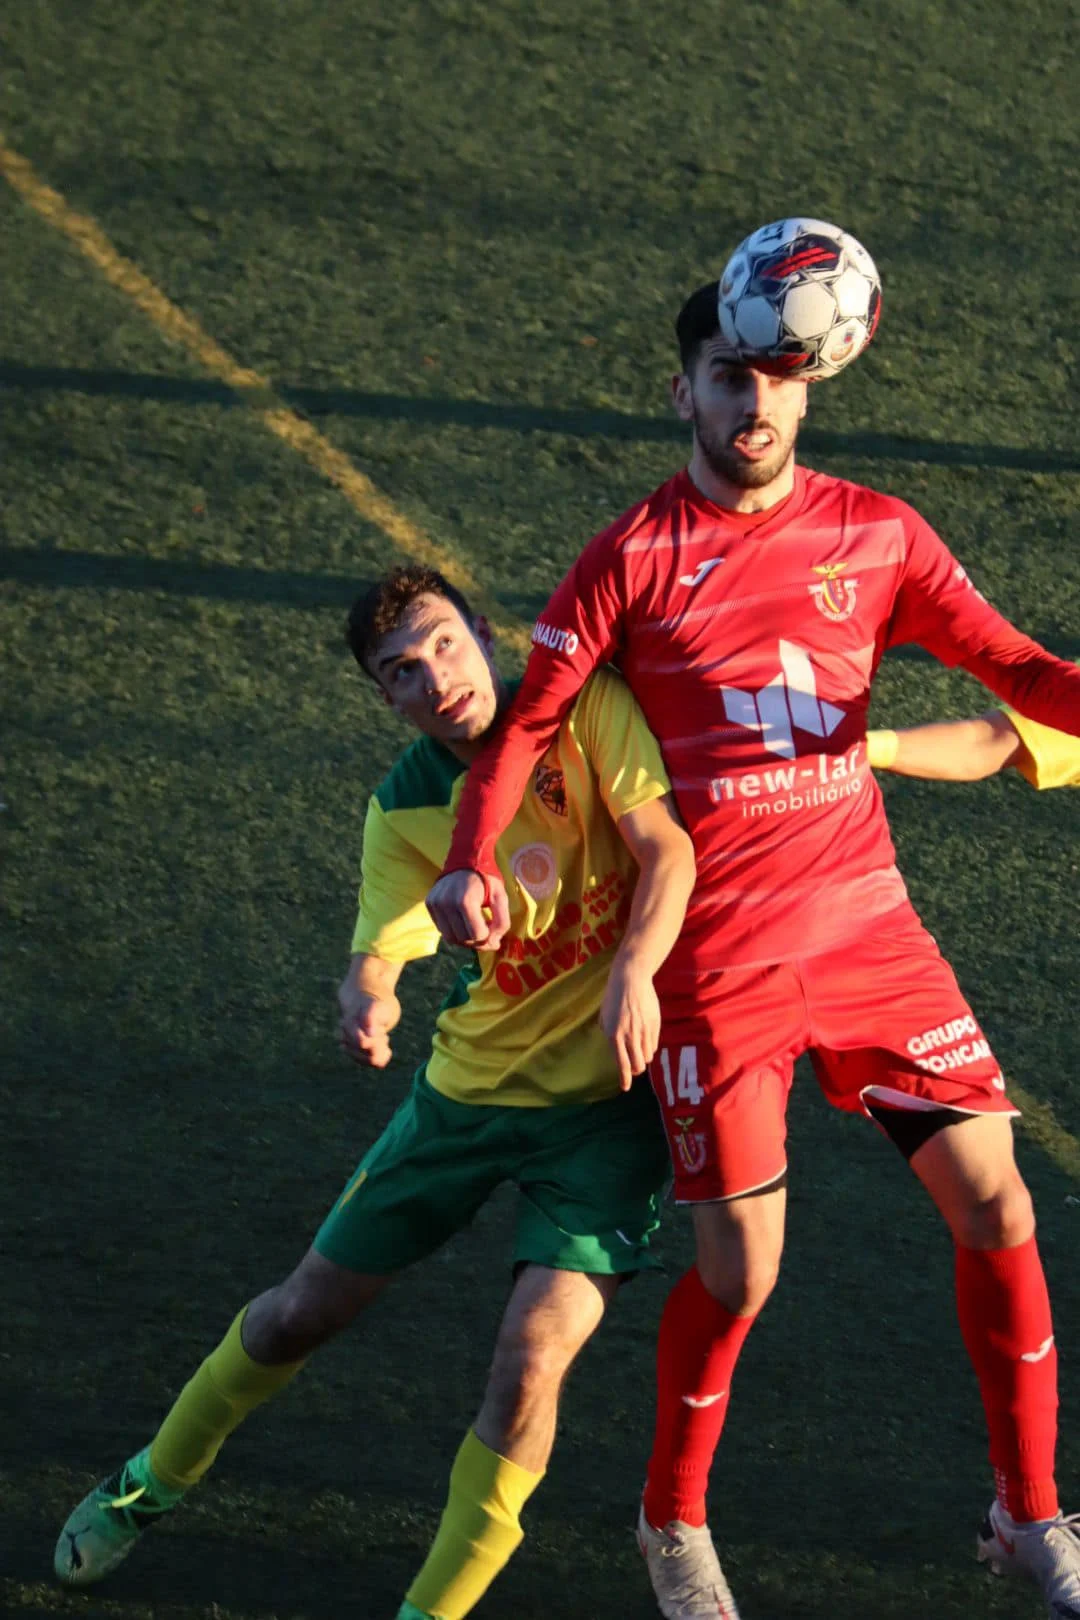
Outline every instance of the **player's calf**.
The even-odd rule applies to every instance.
[[[518,1278],[500,1326],[484,1398],[474,1429],[487,1446],[536,1473],[545,1469],[554,1437],[558,1403],[565,1376],[585,1343],[596,1329],[620,1282],[616,1276],[599,1276],[529,1264]]]
[[[503,1318],[481,1410],[453,1465],[447,1501],[431,1551],[408,1591],[399,1620],[436,1614],[448,1620],[462,1620],[475,1607],[522,1541],[521,1512],[542,1480],[554,1439],[559,1397],[567,1370],[599,1322],[619,1282],[614,1276],[597,1276],[528,1264],[519,1276]]]

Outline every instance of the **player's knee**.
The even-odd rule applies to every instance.
[[[577,1336],[554,1332],[521,1332],[501,1334],[497,1343],[490,1376],[490,1386],[505,1407],[524,1411],[539,1401],[546,1401],[558,1392],[578,1349]]]
[[[1034,1210],[1029,1192],[1018,1171],[1013,1173],[997,1188],[989,1194],[971,1199],[954,1217],[954,1238],[964,1247],[987,1250],[1014,1247],[1026,1241],[1035,1229]]]
[[[259,1333],[262,1346],[274,1352],[274,1359],[297,1359],[321,1343],[329,1334],[324,1315],[306,1294],[283,1283],[268,1299],[259,1319]]]
[[[263,1344],[274,1349],[276,1359],[298,1359],[314,1350],[346,1325],[353,1313],[347,1302],[312,1284],[308,1279],[295,1274],[264,1297],[259,1326]]]
[[[698,1269],[707,1292],[732,1314],[743,1316],[756,1315],[764,1306],[776,1285],[779,1274],[780,1256],[768,1255],[741,1257],[738,1264],[726,1264],[717,1256],[698,1257]]]

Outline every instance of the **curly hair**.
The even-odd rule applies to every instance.
[[[402,625],[413,602],[421,595],[434,595],[446,599],[457,609],[470,627],[474,624],[475,616],[467,598],[436,569],[418,564],[398,565],[369,586],[349,610],[345,638],[357,662],[365,673],[376,679],[368,663],[382,638]]]

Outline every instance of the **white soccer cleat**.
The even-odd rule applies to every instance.
[[[977,1555],[996,1575],[1025,1575],[1040,1587],[1047,1601],[1050,1620],[1080,1620],[1080,1514],[1064,1516],[1059,1513],[1055,1519],[1033,1526],[1014,1523],[996,1500],[992,1505],[978,1537]]]
[[[662,1529],[655,1529],[647,1520],[642,1506],[638,1518],[637,1541],[645,1561],[658,1606],[665,1620],[739,1620],[739,1614],[715,1551],[708,1526],[696,1527],[674,1520]]]

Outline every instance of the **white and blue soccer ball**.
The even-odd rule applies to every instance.
[[[881,308],[881,282],[872,257],[856,238],[833,224],[810,218],[789,218],[758,228],[736,248],[719,280],[719,321],[722,334],[743,361],[782,375],[812,380],[835,376],[864,350],[874,334]]]

